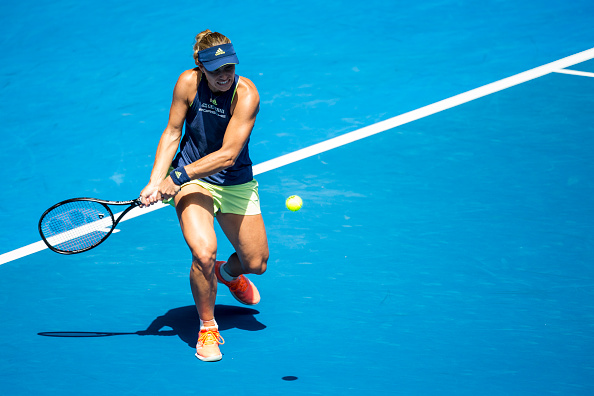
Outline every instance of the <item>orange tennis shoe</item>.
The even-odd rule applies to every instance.
[[[198,340],[196,347],[196,357],[202,361],[209,362],[219,361],[223,358],[219,348],[219,344],[224,344],[224,340],[218,330],[218,326],[213,327],[204,327],[200,329]]]
[[[225,261],[217,261],[215,265],[215,272],[218,282],[228,286],[234,298],[240,302],[247,305],[254,305],[259,303],[260,299],[260,295],[258,290],[254,284],[249,279],[243,275],[241,275],[234,280],[229,282],[224,279],[221,274],[222,269],[222,265],[226,263]]]

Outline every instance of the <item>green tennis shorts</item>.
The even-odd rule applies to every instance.
[[[209,191],[212,196],[215,216],[220,210],[220,213],[228,213],[244,215],[256,215],[261,213],[258,189],[258,182],[254,179],[251,181],[243,184],[237,185],[224,186],[216,185],[199,180],[195,180],[182,184],[181,188],[191,184],[196,184]],[[175,207],[174,200],[171,199],[162,201]]]

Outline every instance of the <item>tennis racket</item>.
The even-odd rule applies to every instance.
[[[128,201],[110,201],[91,198],[75,198],[63,201],[52,206],[43,213],[39,221],[38,227],[42,240],[52,251],[62,254],[74,254],[87,251],[97,246],[103,242],[110,236],[121,219],[133,208],[141,205],[141,201],[137,199]],[[128,207],[115,218],[110,206],[126,206]]]

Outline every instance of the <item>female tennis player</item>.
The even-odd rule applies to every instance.
[[[192,255],[190,278],[191,289],[200,319],[200,330],[196,348],[196,357],[204,361],[216,361],[223,358],[218,345],[224,343],[214,317],[217,281],[226,285],[237,300],[245,304],[257,304],[260,299],[259,291],[244,275],[265,273],[269,254],[267,238],[259,204],[258,183],[253,177],[248,145],[259,108],[259,94],[254,84],[249,79],[235,75],[235,66],[239,62],[231,41],[221,33],[205,30],[197,35],[194,47],[194,57],[197,67],[183,72],[175,85],[168,123],[160,139],[149,183],[139,195],[144,206],[160,201],[173,201],[184,237]],[[214,227],[215,217],[235,250],[226,262],[216,261],[217,243]],[[185,121],[185,135],[182,129]]]

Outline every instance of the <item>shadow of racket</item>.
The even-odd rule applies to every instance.
[[[144,336],[148,335],[157,336],[173,336],[178,334],[172,330],[164,330],[166,331],[150,332],[146,331],[128,332],[97,332],[67,331],[45,332],[36,333],[41,336],[52,337],[76,338],[93,337],[107,337],[111,336],[132,335],[137,335]]]
[[[177,336],[190,347],[194,348],[197,340],[200,325],[197,311],[194,305],[191,305],[172,309],[154,319],[147,329],[134,332],[108,332],[86,331],[47,331],[36,333],[40,336],[63,338],[86,338],[120,336],[132,335],[145,336]],[[265,329],[267,327],[258,321],[255,316],[260,313],[257,310],[245,307],[222,305],[217,304],[215,307],[216,316],[220,331],[222,331],[234,328],[250,331],[257,331]]]

